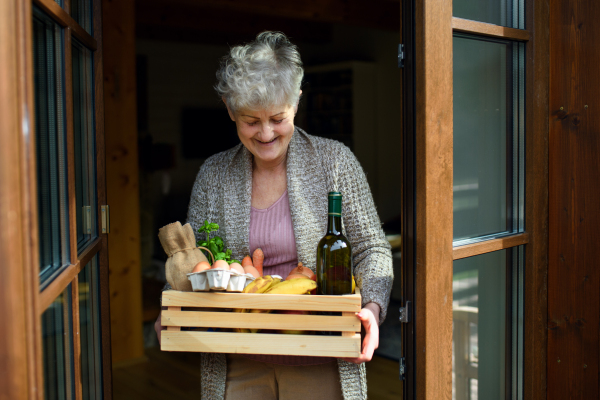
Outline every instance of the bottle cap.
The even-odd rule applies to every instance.
[[[335,216],[341,216],[342,200],[342,194],[339,192],[329,192],[328,197],[328,215]]]

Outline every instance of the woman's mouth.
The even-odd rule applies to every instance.
[[[272,140],[268,141],[262,141],[258,139],[254,139],[261,144],[269,144],[274,142],[277,138],[277,137],[273,138]]]

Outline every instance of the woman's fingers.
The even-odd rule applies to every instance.
[[[362,343],[362,351],[358,358],[341,358],[344,360],[358,364],[369,361],[372,359],[374,352],[378,347],[379,341],[379,331],[376,319],[370,309],[362,309],[357,315],[365,329],[366,333]]]
[[[156,321],[154,326],[158,339],[158,340],[160,344],[161,336],[161,331],[166,329],[166,327],[163,327],[161,323],[161,316],[160,314]]]

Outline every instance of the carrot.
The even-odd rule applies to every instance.
[[[254,266],[259,272],[262,277],[263,274],[263,270],[264,254],[262,250],[263,249],[257,248],[254,252],[252,257]]]
[[[248,255],[244,257],[241,263],[242,267],[251,266],[253,265],[251,257]]]

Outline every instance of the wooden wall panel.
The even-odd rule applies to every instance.
[[[600,2],[593,0],[582,1],[550,0],[550,39],[549,210],[548,327],[548,364],[547,387],[548,399],[599,399],[599,361],[600,287],[600,248],[598,236],[600,221],[600,91]]]
[[[102,4],[103,8],[103,46],[105,138],[106,162],[106,184],[107,202],[110,207],[111,231],[108,235],[111,327],[113,363],[143,356],[141,268],[138,165],[136,98],[134,0],[112,1],[105,0]]]
[[[526,108],[527,112],[526,123],[526,205],[526,230],[529,235],[529,242],[525,248],[526,265],[525,269],[524,318],[524,332],[523,355],[524,359],[523,384],[524,400],[546,400],[547,338],[547,308],[548,228],[548,118],[549,64],[549,6],[547,0],[534,0],[526,3],[526,25],[531,33],[531,39],[526,45]]]

